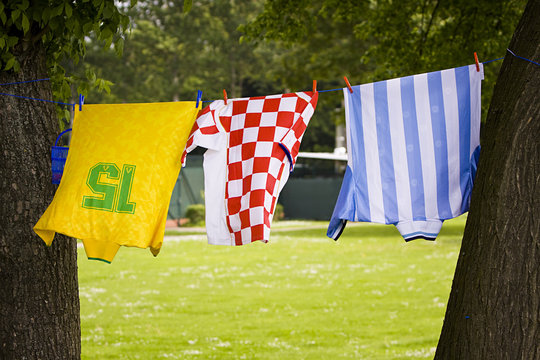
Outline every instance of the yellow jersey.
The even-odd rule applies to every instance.
[[[88,258],[111,262],[120,246],[149,247],[155,257],[159,252],[163,241],[165,224],[171,195],[181,167],[181,158],[186,142],[199,110],[192,101],[163,103],[99,105],[83,105],[82,111],[76,110],[73,123],[72,137],[62,179],[51,203],[34,227],[34,231],[50,246],[56,232],[82,240]]]

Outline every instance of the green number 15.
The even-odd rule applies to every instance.
[[[135,211],[136,203],[129,201],[131,193],[136,166],[134,165],[124,164],[121,173],[118,166],[113,163],[98,163],[90,169],[87,179],[86,184],[96,196],[83,196],[82,207],[90,209],[121,213],[133,214]],[[104,176],[109,182],[102,181]]]

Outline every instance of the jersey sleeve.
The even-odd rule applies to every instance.
[[[290,172],[292,172],[294,167],[299,150],[301,141],[309,122],[315,110],[318,98],[318,92],[302,92],[297,94],[299,98],[295,111],[300,114],[289,131],[284,136],[281,140],[279,145],[285,152],[291,164],[290,168]]]
[[[217,117],[221,109],[224,105],[222,100],[218,100],[213,102],[199,113],[187,141],[182,157],[182,166],[185,166],[187,154],[197,147],[203,147],[208,149],[217,150],[221,149],[224,145],[224,138],[225,134],[221,131],[217,125]]]

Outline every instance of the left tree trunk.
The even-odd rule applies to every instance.
[[[53,103],[29,100],[0,95],[0,152],[2,160],[0,164],[0,213],[0,359],[80,359],[80,311],[78,293],[76,241],[58,234],[50,248],[32,231],[33,227],[52,199],[56,187],[51,182],[50,148],[59,132],[58,122]],[[30,50],[18,55],[22,70],[18,73],[0,71],[0,84],[47,77],[45,53],[39,45]],[[0,86],[0,92],[51,100],[50,83],[46,81],[19,85]]]

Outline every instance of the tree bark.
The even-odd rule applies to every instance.
[[[540,67],[507,53],[496,84],[486,123],[485,131],[482,135],[482,149],[471,204],[444,322],[436,353],[434,359],[540,359],[540,145]],[[515,54],[537,62],[540,58],[540,0],[529,0],[509,47]]]
[[[50,148],[59,132],[59,127],[54,105],[50,103],[0,95],[0,147],[2,159],[0,163],[1,181],[0,199],[1,203],[0,260],[0,359],[80,359],[80,311],[78,293],[76,241],[58,234],[51,247],[47,247],[41,239],[34,233],[32,228],[53,198],[55,187],[51,182],[51,171]],[[16,74],[11,72],[0,71],[0,83],[4,83],[43,78],[47,77],[45,51],[39,45],[17,54],[22,70]],[[52,99],[50,85],[47,81],[24,84],[0,86],[0,92],[44,99]]]

